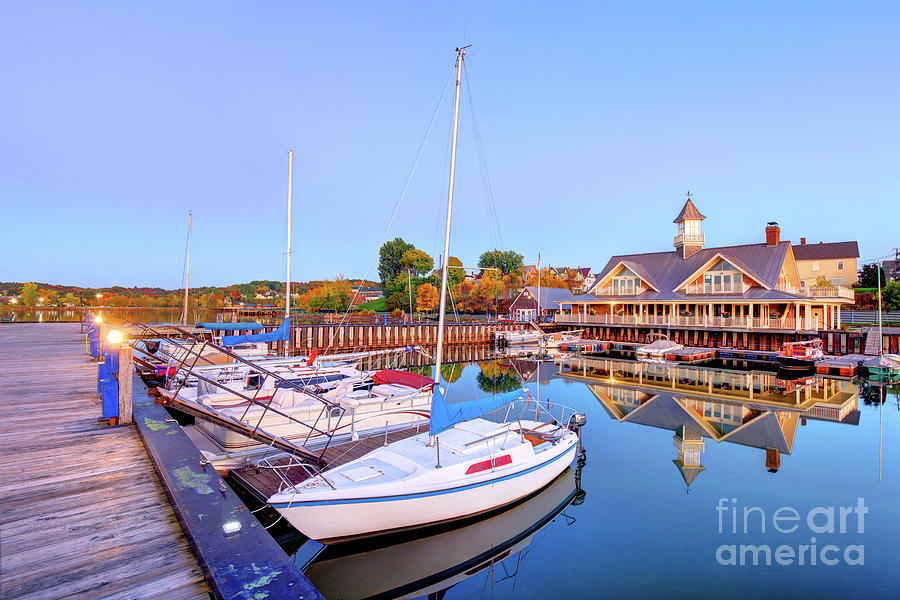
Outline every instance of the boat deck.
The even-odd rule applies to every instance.
[[[231,470],[229,476],[261,501],[265,501],[279,490],[283,483],[280,477],[271,469],[258,469],[252,466],[247,466]],[[375,449],[385,445],[385,435],[381,434],[329,447],[323,455],[328,469],[335,468],[361,457]],[[423,425],[387,433],[387,443],[402,440],[427,431],[427,427]],[[310,477],[303,469],[295,467],[281,470],[282,474],[294,485],[301,483]],[[291,460],[288,456],[270,460],[271,465],[285,465]]]
[[[21,323],[0,326],[0,389],[5,390],[0,405],[0,429],[4,458],[0,466],[0,538],[3,544],[0,559],[0,588],[3,598],[153,598],[182,599],[209,598],[209,587],[174,514],[135,427],[109,427],[98,424],[100,409],[96,387],[97,363],[89,362],[79,324]]]

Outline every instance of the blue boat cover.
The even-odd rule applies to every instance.
[[[482,398],[477,398],[464,402],[448,404],[440,387],[436,385],[433,392],[429,431],[430,435],[436,435],[452,427],[459,422],[476,418],[502,407],[516,400],[522,394],[519,392]]]
[[[264,328],[261,324],[255,322],[237,323],[221,323],[218,322],[214,323],[197,323],[196,328],[203,328],[216,331],[228,331],[251,330],[259,330]]]
[[[257,334],[241,335],[223,336],[222,343],[225,347],[243,343],[268,342],[283,340],[288,340],[290,335],[290,319],[286,317],[280,327],[272,331]]]

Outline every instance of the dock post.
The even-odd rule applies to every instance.
[[[118,424],[130,424],[132,421],[132,393],[133,351],[131,346],[127,344],[123,344],[118,350],[118,360],[119,364],[118,375],[118,405],[119,409]]]

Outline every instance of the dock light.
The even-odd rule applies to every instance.
[[[123,337],[122,333],[118,330],[114,329],[108,333],[108,339],[109,343],[113,345],[118,345],[122,343]]]
[[[94,322],[97,323],[102,323],[103,321],[102,317],[101,315],[97,315],[94,319]]]
[[[16,304],[17,302],[17,298],[12,298],[11,301],[12,304]]]
[[[40,303],[43,303],[44,302],[44,298],[43,297],[39,297],[38,299]]]
[[[241,530],[241,523],[238,521],[230,521],[223,524],[222,528],[225,535],[235,534]]]

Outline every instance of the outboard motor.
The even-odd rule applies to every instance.
[[[585,413],[574,413],[570,418],[567,426],[571,430],[575,432],[578,436],[577,457],[580,464],[583,464],[586,459],[586,452],[583,446],[582,441],[581,428],[585,425],[587,420]]]

